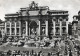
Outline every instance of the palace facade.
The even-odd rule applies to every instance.
[[[38,6],[38,4],[33,1],[30,5],[29,3],[29,7],[24,8],[20,8],[19,12],[18,12],[11,14],[6,14],[5,17],[5,30],[6,36],[11,37],[18,37],[29,38],[33,39],[36,38],[43,39],[44,37],[48,37],[49,39],[58,38],[62,38],[67,37],[68,33],[68,11],[60,10],[50,10],[48,6]]]
[[[72,26],[72,35],[73,37],[78,39],[80,36],[80,12],[79,10],[78,15],[74,15],[73,17]]]

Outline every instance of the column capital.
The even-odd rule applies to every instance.
[[[61,17],[59,17],[59,19],[61,22],[63,18]]]
[[[66,21],[68,21],[68,17],[66,17]]]
[[[56,17],[51,18],[55,21],[56,21]]]

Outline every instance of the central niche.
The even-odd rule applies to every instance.
[[[37,27],[38,27],[36,22],[35,21],[31,21],[30,26],[30,33],[33,37],[34,36],[37,34]]]

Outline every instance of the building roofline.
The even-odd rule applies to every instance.
[[[20,15],[17,13],[7,13],[9,14],[5,14],[5,16],[11,16]]]
[[[64,12],[68,13],[68,11],[62,10],[49,10],[49,12]]]

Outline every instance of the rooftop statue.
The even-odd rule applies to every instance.
[[[31,8],[29,9],[37,9],[38,8],[38,4],[33,1],[32,2],[29,7]]]

